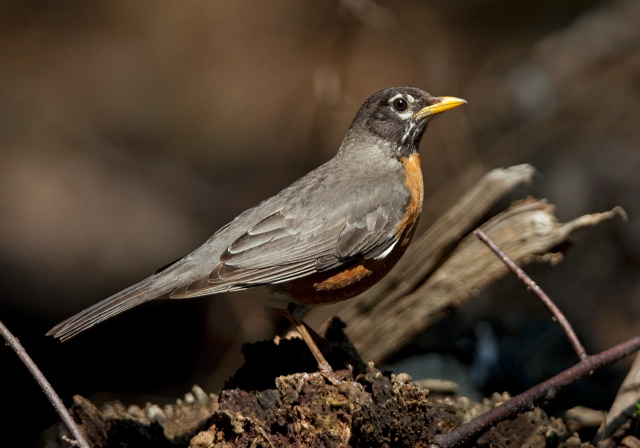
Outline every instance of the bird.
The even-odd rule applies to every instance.
[[[422,208],[424,192],[419,145],[429,122],[437,115],[467,102],[457,97],[436,97],[416,87],[391,87],[375,93],[366,100],[356,114],[335,156],[275,195],[242,213],[211,236],[206,242],[184,257],[160,269],[148,277],[57,324],[46,334],[65,341],[101,322],[138,305],[155,299],[184,299],[250,289],[254,289],[260,302],[278,310],[287,317],[300,334],[316,359],[319,372],[332,382],[339,382],[302,319],[308,308],[347,300],[367,290],[389,272],[406,250],[415,230]]]

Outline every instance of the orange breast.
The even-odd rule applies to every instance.
[[[406,209],[405,215],[396,228],[395,233],[403,246],[406,246],[410,241],[416,226],[423,207],[424,191],[423,180],[419,154],[415,153],[403,160],[403,164],[405,176],[405,182],[410,194],[410,199]]]

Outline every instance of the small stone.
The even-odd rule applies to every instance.
[[[197,401],[203,403],[209,402],[210,398],[199,385],[194,385],[192,388],[192,393]]]
[[[446,380],[434,378],[426,378],[413,382],[422,389],[425,389],[429,391],[444,394],[454,394],[458,392],[459,387],[458,383],[450,380]]]
[[[584,427],[598,427],[603,421],[605,417],[605,411],[591,409],[583,406],[577,406],[566,411],[566,418],[572,419],[577,421]]]
[[[201,432],[191,439],[190,448],[208,448],[214,445],[215,437],[212,432],[204,431]]]
[[[151,421],[156,421],[161,422],[167,418],[167,417],[163,410],[157,405],[154,404],[146,408],[146,417]]]
[[[392,376],[392,381],[399,383],[402,385],[412,382],[412,378],[409,374],[405,373],[400,373]]]

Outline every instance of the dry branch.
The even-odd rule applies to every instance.
[[[0,320],[0,335],[4,338],[5,342],[16,354],[29,371],[35,380],[40,386],[47,397],[75,440],[68,439],[70,444],[84,448],[91,448],[78,426],[74,421],[60,398],[42,372],[28,354],[17,338],[13,335],[5,325]]]
[[[585,360],[587,356],[586,351],[583,346],[570,323],[566,317],[544,291],[518,266],[503,252],[501,248],[494,243],[481,229],[477,229],[474,233],[489,247],[493,250],[496,254],[523,283],[536,295],[552,314],[555,320],[560,324],[578,356],[580,360]]]

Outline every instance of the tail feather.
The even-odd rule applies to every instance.
[[[166,296],[175,288],[158,281],[158,277],[163,274],[156,274],[120,292],[113,295],[77,314],[61,322],[52,328],[47,334],[65,341],[71,338],[93,326],[107,319],[147,301]]]

